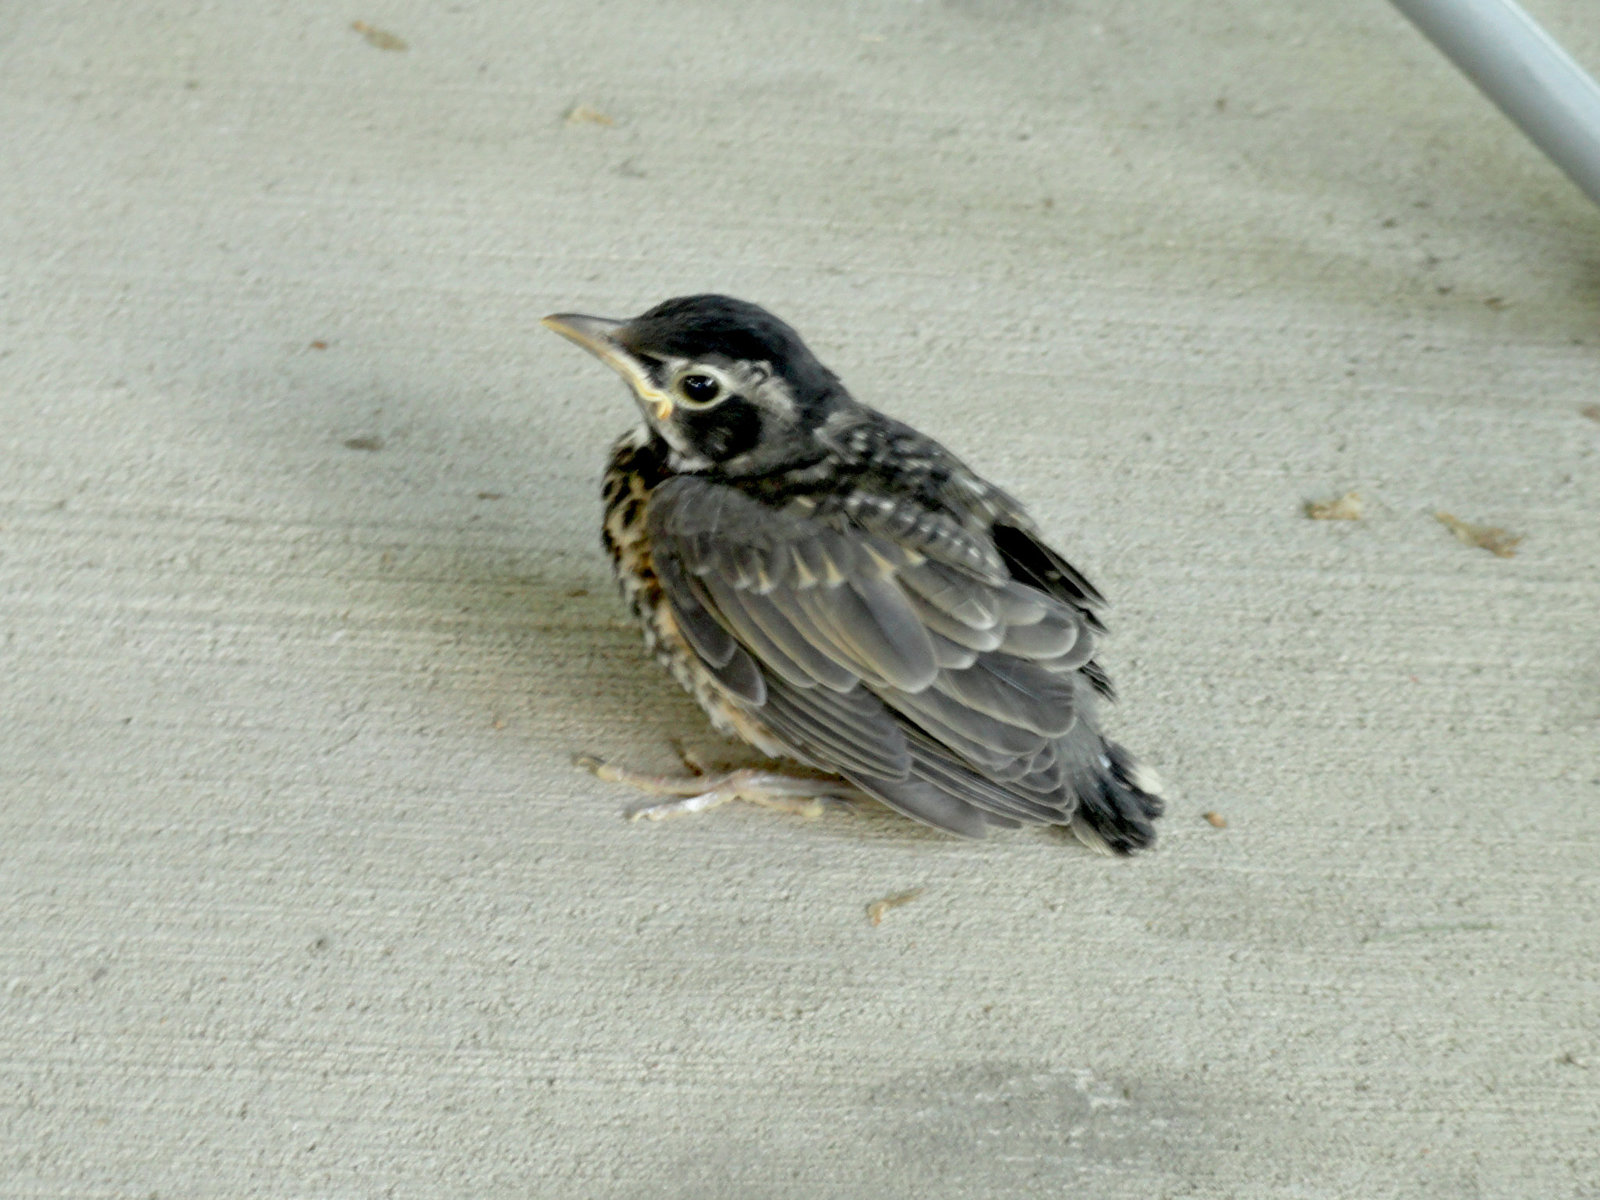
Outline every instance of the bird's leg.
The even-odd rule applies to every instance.
[[[626,811],[630,820],[656,820],[708,810],[734,800],[742,800],[810,818],[821,815],[829,799],[858,799],[862,794],[844,781],[823,776],[800,776],[749,768],[738,769],[718,775],[709,775],[701,762],[680,747],[678,754],[691,774],[686,777],[660,776],[631,771],[589,755],[575,756],[574,763],[605,781],[626,784],[651,794],[678,798],[633,807]]]

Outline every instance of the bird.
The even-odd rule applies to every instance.
[[[753,303],[713,293],[671,298],[628,320],[558,312],[542,324],[588,351],[623,377],[643,420],[616,440],[603,475],[602,539],[625,602],[642,628],[647,648],[703,708],[715,728],[802,772],[745,769],[714,778],[689,759],[690,777],[645,776],[586,755],[577,760],[599,776],[675,797],[637,810],[650,818],[696,811],[736,798],[804,809],[834,798],[868,796],[925,825],[968,838],[1026,825],[1064,826],[1095,850],[1122,855],[1151,847],[1163,805],[1159,779],[1100,731],[1100,711],[1115,693],[1096,657],[1105,599],[1044,537],[1021,503],[920,431],[856,399],[786,322]]]

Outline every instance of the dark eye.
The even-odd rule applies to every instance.
[[[683,376],[678,383],[678,390],[685,400],[694,405],[708,405],[717,399],[722,390],[719,382],[710,376],[696,373]]]

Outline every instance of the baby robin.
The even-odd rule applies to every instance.
[[[581,760],[598,774],[683,798],[640,810],[647,817],[698,810],[735,797],[791,804],[862,792],[927,825],[970,837],[1023,823],[1065,825],[1091,847],[1123,853],[1150,846],[1162,807],[1157,780],[1099,731],[1097,709],[1113,695],[1108,677],[1093,658],[1103,598],[1040,534],[1020,504],[927,436],[858,402],[785,323],[754,304],[715,294],[670,299],[627,321],[560,313],[543,322],[616,370],[631,387],[645,422],[616,442],[604,479],[604,541],[625,599],[643,628],[647,645],[725,733],[825,774],[818,779],[751,770],[672,781],[639,776],[593,760]]]

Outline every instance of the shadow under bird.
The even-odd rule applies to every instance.
[[[1097,709],[1113,689],[1094,657],[1103,599],[1091,584],[1043,539],[1021,505],[924,434],[855,400],[786,323],[753,304],[716,294],[673,298],[628,321],[561,313],[543,321],[620,373],[634,394],[645,422],[616,442],[604,478],[604,540],[625,598],[643,628],[647,644],[724,733],[828,775],[817,779],[747,769],[720,778],[654,779],[589,760],[597,774],[682,798],[641,810],[650,817],[700,809],[733,797],[789,804],[860,792],[933,827],[971,837],[1022,824],[1065,825],[1091,847],[1123,853],[1150,846],[1162,804],[1155,776],[1099,731]]]

